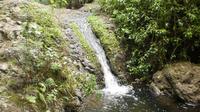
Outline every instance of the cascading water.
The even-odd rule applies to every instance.
[[[112,95],[116,96],[121,95],[128,93],[131,89],[131,87],[127,86],[121,86],[118,82],[116,78],[112,73],[109,65],[104,51],[99,41],[94,34],[91,29],[88,22],[87,21],[87,16],[80,19],[76,19],[75,21],[76,23],[79,27],[85,38],[88,42],[95,52],[99,62],[100,62],[102,68],[103,74],[104,72],[105,85],[105,89],[103,89],[104,93],[107,95]]]
[[[115,77],[112,73],[106,58],[105,53],[99,41],[93,33],[89,24],[87,21],[87,17],[89,16],[89,13],[81,11],[73,10],[69,10],[65,9],[63,13],[63,10],[58,10],[61,11],[60,13],[64,14],[63,19],[63,24],[68,24],[72,22],[75,22],[79,27],[81,31],[85,38],[96,53],[96,55],[102,67],[102,70],[104,74],[105,82],[106,87],[103,90],[104,94],[103,95],[100,99],[95,96],[92,95],[87,98],[87,101],[85,101],[85,105],[81,112],[169,112],[167,111],[166,110],[166,106],[170,112],[176,112],[180,111],[178,106],[174,102],[167,100],[164,98],[158,99],[150,94],[149,88],[143,85],[133,85],[134,89],[128,86],[124,86],[120,85]],[[191,110],[189,111],[195,112],[199,112],[199,108],[196,111],[191,108]],[[187,111],[182,111],[185,112]]]
[[[98,102],[96,106],[90,106],[93,104],[89,104],[84,110],[83,108],[83,112],[129,112],[137,110],[138,109],[132,108],[136,105],[142,105],[145,103],[143,102],[136,102],[138,101],[138,97],[135,96],[135,92],[131,86],[127,86],[121,85],[119,84],[117,79],[112,73],[109,65],[104,51],[99,41],[96,37],[94,33],[93,33],[89,24],[87,21],[88,14],[84,14],[84,17],[83,15],[80,17],[75,17],[71,20],[74,22],[78,25],[81,32],[84,36],[87,41],[93,49],[95,52],[99,62],[100,62],[103,73],[104,73],[105,87],[103,90],[103,97],[99,100],[94,100]],[[152,109],[148,107],[145,105],[147,107],[143,108],[146,110],[149,109],[149,110]],[[100,105],[98,104],[99,102],[100,104]]]

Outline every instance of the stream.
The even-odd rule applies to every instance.
[[[154,97],[149,90],[145,85],[121,85],[111,71],[110,67],[106,58],[105,52],[101,45],[100,41],[97,39],[90,26],[88,22],[87,21],[87,17],[91,14],[89,13],[82,13],[81,16],[74,16],[72,20],[72,22],[74,22],[79,26],[80,30],[89,44],[96,54],[97,58],[101,65],[102,71],[104,73],[105,87],[101,92],[104,94],[99,98],[95,95],[93,95],[87,98],[86,102],[83,109],[80,111],[85,112],[192,112],[199,112],[199,109],[192,106],[189,106],[184,104],[180,104],[169,98],[163,96],[159,97]]]

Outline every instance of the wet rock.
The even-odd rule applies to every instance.
[[[78,97],[75,97],[74,100],[66,104],[65,109],[64,107],[65,112],[78,112],[78,108],[81,107],[82,103]]]
[[[86,70],[92,73],[95,73],[95,69],[89,67],[85,67]]]
[[[80,101],[82,102],[83,96],[82,91],[81,93],[80,89],[76,89],[75,92],[75,94],[79,100]]]
[[[4,31],[3,33],[0,29],[0,42],[2,42],[4,37]]]
[[[90,72],[93,73],[95,72],[95,70],[93,66],[90,62],[89,60],[85,59],[81,61],[82,64],[85,69]]]
[[[21,25],[23,23],[20,21],[16,21],[17,26],[18,25]]]
[[[89,60],[86,59],[82,60],[81,64],[82,63],[84,67],[90,66],[90,64]]]
[[[153,82],[151,83],[151,87],[152,89],[156,95],[165,95],[165,94],[177,97],[182,100],[188,103],[199,104],[200,104],[200,66],[193,64],[192,64],[189,62],[180,62],[182,63],[177,63],[170,65],[162,70],[163,71],[159,71],[153,75]]]
[[[74,105],[71,107],[75,106],[76,107],[80,107],[81,106],[81,102],[78,97],[73,98],[75,99],[69,104]]]

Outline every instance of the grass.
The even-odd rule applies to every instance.
[[[98,16],[89,16],[88,19],[88,21],[91,25],[93,31],[99,39],[103,47],[110,62],[111,66],[111,67],[115,72],[119,72],[117,74],[122,71],[121,69],[123,65],[120,65],[124,62],[119,62],[123,60],[116,58],[123,53],[123,51],[120,47],[120,43],[117,39],[114,32],[110,30],[109,29],[102,19]]]
[[[93,92],[96,88],[95,75],[89,75],[85,74],[75,75],[77,71],[74,71],[71,66],[64,62],[66,55],[67,50],[64,48],[67,46],[66,41],[63,37],[62,30],[54,16],[52,10],[41,6],[36,3],[30,3],[24,5],[21,7],[24,18],[22,22],[23,26],[22,33],[23,37],[25,37],[25,41],[21,42],[17,47],[20,47],[19,55],[23,59],[17,60],[16,65],[23,69],[26,77],[25,84],[24,82],[25,87],[18,88],[19,93],[15,93],[17,97],[10,100],[16,103],[22,102],[22,104],[26,103],[27,104],[22,106],[35,109],[38,111],[42,111],[53,110],[56,105],[61,105],[68,102],[72,101],[75,96],[75,89],[83,89],[83,91],[87,95]],[[87,51],[87,56],[91,59],[92,63],[97,61],[93,52],[84,40],[80,32],[77,29],[75,30],[80,38],[80,40],[84,47]],[[29,84],[28,80],[37,80],[34,82]],[[80,80],[79,76],[86,76]],[[16,60],[18,57],[16,55]],[[16,85],[11,83],[10,83],[12,85]]]
[[[120,44],[117,39],[114,33],[114,32],[108,30],[108,28],[101,18],[97,16],[91,16],[87,18],[89,19],[88,20],[91,25],[94,32],[99,39],[100,39],[101,43],[108,54],[110,56],[117,54],[121,51]]]
[[[98,64],[97,58],[94,51],[93,50],[85,39],[84,35],[83,35],[79,29],[78,25],[75,23],[73,23],[70,25],[73,31],[78,38],[82,46],[87,54],[87,58],[92,62],[94,63],[96,67],[99,67],[99,62]]]

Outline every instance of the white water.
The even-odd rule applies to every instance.
[[[103,73],[104,73],[105,87],[103,90],[103,92],[107,95],[111,95],[115,96],[124,95],[129,92],[132,88],[128,86],[124,86],[119,84],[117,79],[116,78],[112,73],[109,65],[107,61],[107,59],[104,51],[99,41],[94,34],[91,29],[88,22],[87,21],[86,17],[79,19],[75,20],[75,21],[79,27],[85,38],[96,53],[99,63],[100,62]]]

